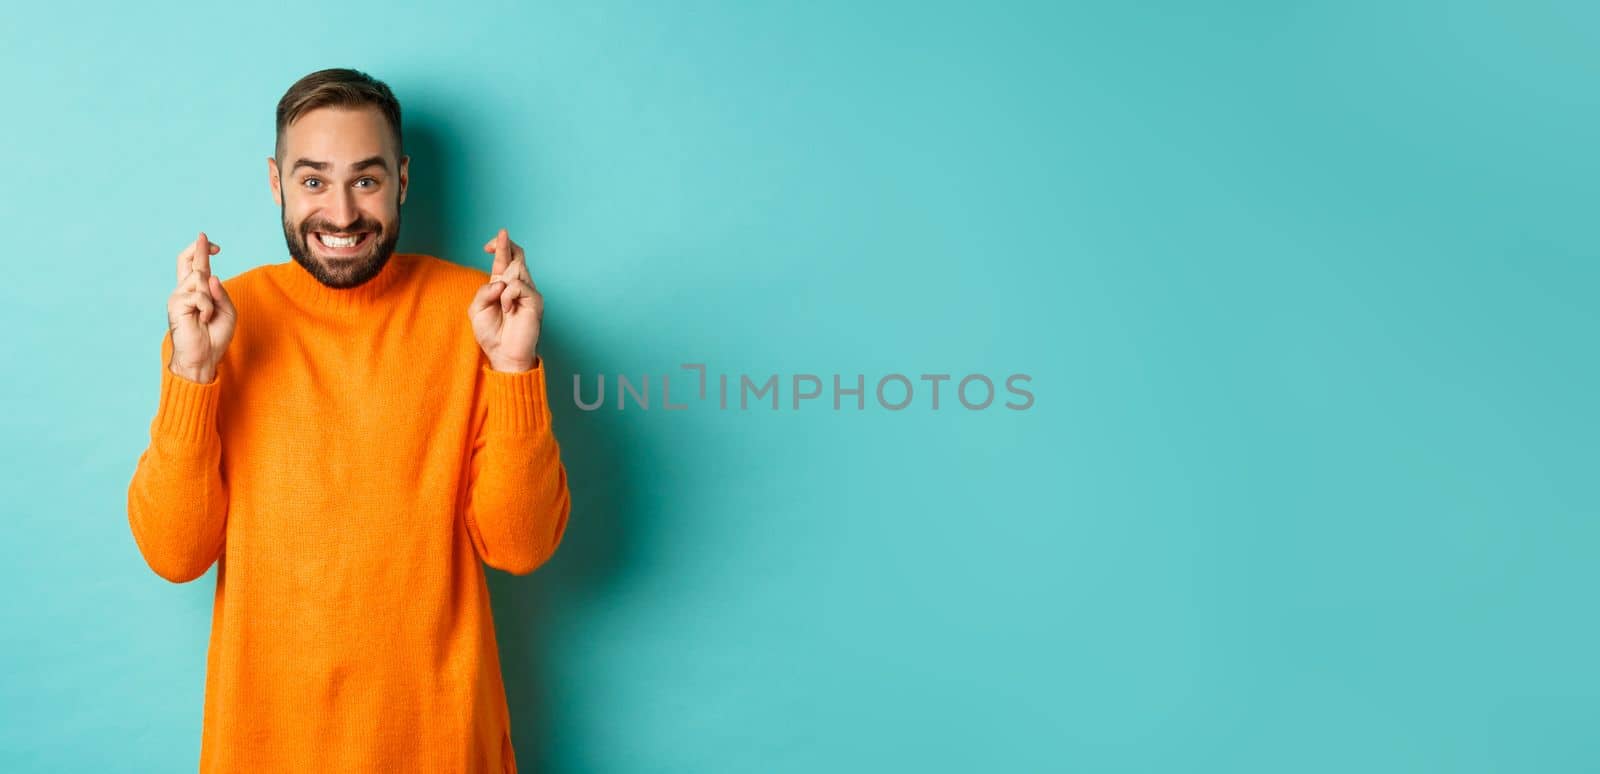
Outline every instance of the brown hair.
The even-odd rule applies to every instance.
[[[393,132],[398,156],[404,156],[401,127],[401,110],[399,102],[385,83],[357,70],[342,68],[333,68],[317,71],[303,77],[292,85],[279,101],[276,111],[276,137],[275,156],[281,157],[284,130],[304,114],[314,109],[328,106],[347,107],[375,106],[385,116]]]

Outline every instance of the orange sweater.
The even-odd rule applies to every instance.
[[[526,373],[492,371],[472,332],[466,309],[487,274],[429,256],[396,253],[374,279],[355,289],[327,289],[294,261],[257,267],[224,283],[239,313],[235,334],[210,384],[189,381],[168,371],[171,335],[163,337],[159,407],[128,491],[129,523],[138,548],[155,573],[175,583],[196,579],[216,560],[218,569],[208,653],[200,766],[201,772],[516,772],[484,564],[521,575],[550,558],[567,525],[571,497],[551,424],[542,358]]]

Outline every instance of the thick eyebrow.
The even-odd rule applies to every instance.
[[[353,163],[350,168],[356,172],[373,166],[381,167],[384,171],[388,171],[387,161],[381,156],[375,156]],[[291,168],[291,173],[303,167],[308,167],[320,171],[327,171],[331,166],[330,162],[312,160],[301,158],[295,161]]]

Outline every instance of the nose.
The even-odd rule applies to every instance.
[[[353,192],[347,188],[336,193],[330,205],[329,216],[333,223],[342,228],[348,227],[357,221],[359,217],[359,211],[356,205]]]

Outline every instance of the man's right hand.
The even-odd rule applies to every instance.
[[[220,280],[211,274],[210,255],[220,252],[220,246],[210,242],[201,231],[198,238],[177,255],[177,287],[168,300],[168,319],[173,348],[169,369],[175,374],[194,382],[209,383],[215,379],[217,365],[233,335],[237,319],[236,311]]]

